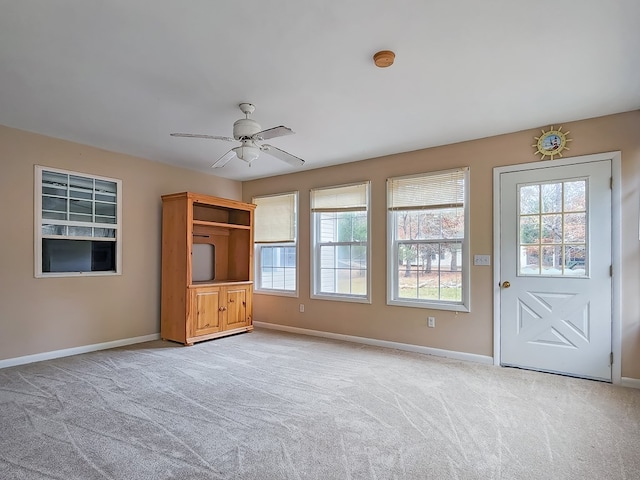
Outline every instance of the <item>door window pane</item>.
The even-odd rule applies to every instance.
[[[540,273],[540,268],[539,264],[540,260],[540,246],[520,246],[520,274],[525,275],[536,275]]]
[[[536,214],[540,213],[540,185],[529,185],[521,187],[520,192],[520,213],[524,215],[527,214]]]
[[[520,218],[520,236],[522,244],[535,244],[539,243],[540,239],[540,226],[539,222],[540,220],[539,216],[528,216]]]
[[[586,272],[586,263],[585,250],[584,246],[566,246],[565,249],[564,259],[565,275],[576,276],[584,276]]]
[[[582,179],[578,180],[573,179],[566,181],[558,181],[533,185],[519,185],[519,242],[518,275],[588,276],[588,243],[587,180]],[[538,211],[536,205],[543,207]]]
[[[570,212],[575,211],[585,211],[586,209],[585,203],[586,195],[586,182],[583,180],[580,181],[570,182],[565,182],[564,199],[564,211]]]
[[[554,246],[543,246],[542,251],[541,266],[543,275],[562,275],[562,246],[556,245]]]
[[[542,215],[542,243],[559,243],[562,237],[562,215]]]
[[[562,211],[562,183],[551,183],[549,184],[542,184],[541,187],[542,213],[554,213]]]

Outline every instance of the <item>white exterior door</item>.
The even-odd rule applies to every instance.
[[[611,159],[578,164],[546,167],[541,163],[540,168],[500,173],[500,361],[503,365],[609,381],[612,377],[610,357],[612,350],[612,226]]]

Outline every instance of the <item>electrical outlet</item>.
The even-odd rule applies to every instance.
[[[305,309],[305,308],[304,304],[300,303],[302,304],[299,304],[299,312],[304,313]]]
[[[474,265],[479,266],[490,266],[491,264],[491,256],[489,255],[474,255]]]
[[[427,326],[430,328],[434,328],[435,326],[435,317],[431,317],[430,315],[427,320]]]

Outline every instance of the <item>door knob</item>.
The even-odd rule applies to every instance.
[[[510,286],[511,286],[509,281],[504,281],[504,283],[503,281],[501,285],[502,287],[503,288],[510,288]]]

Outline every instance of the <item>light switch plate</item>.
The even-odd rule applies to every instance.
[[[491,256],[489,255],[474,255],[474,265],[479,266],[490,266],[491,264]]]

